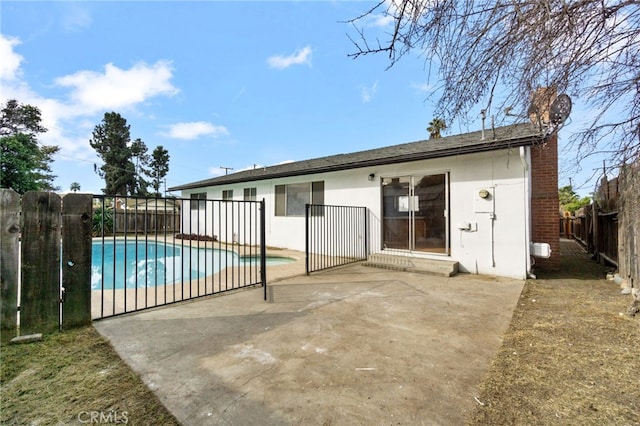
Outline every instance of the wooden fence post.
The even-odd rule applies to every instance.
[[[20,330],[21,334],[52,331],[59,328],[60,272],[61,205],[61,197],[54,193],[30,191],[24,194],[22,202],[23,212],[28,213],[24,215],[23,220],[24,226],[22,232],[22,272],[20,314]]]
[[[19,245],[20,223],[20,195],[10,189],[0,189],[0,305],[0,326],[2,335],[10,338],[15,337],[17,325],[17,303],[19,268]]]
[[[64,289],[62,309],[62,328],[84,325],[91,323],[91,280],[92,250],[92,194],[76,194],[72,193],[64,196],[62,207],[62,285]]]

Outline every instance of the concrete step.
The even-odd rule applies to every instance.
[[[369,255],[368,260],[363,264],[366,266],[394,270],[427,274],[450,277],[458,274],[458,262],[456,261],[441,259],[438,260],[396,255],[383,254],[378,253]]]

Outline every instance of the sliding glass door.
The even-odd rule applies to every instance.
[[[448,254],[448,222],[447,218],[448,202],[448,174],[436,174],[432,175],[421,175],[382,178],[383,220],[383,242],[384,248],[433,253]]]

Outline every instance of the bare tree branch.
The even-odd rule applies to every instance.
[[[609,157],[608,163],[616,166],[640,157],[640,1],[619,0],[384,0],[349,22],[354,26],[359,38],[351,40],[356,49],[351,58],[380,53],[388,54],[391,67],[411,50],[421,51],[428,65],[437,65],[440,95],[434,114],[449,123],[465,117],[482,101],[487,101],[487,114],[510,107],[518,117],[525,117],[531,100],[531,93],[541,87],[551,87],[583,100],[592,110],[592,120],[581,130],[575,142],[576,162],[599,152]],[[386,34],[387,42],[376,39],[376,45],[370,46],[364,29],[374,16],[392,20],[391,30]]]

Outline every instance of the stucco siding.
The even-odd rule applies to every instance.
[[[264,198],[266,203],[266,240],[268,246],[283,247],[304,251],[305,217],[275,216],[275,186],[301,182],[324,181],[324,204],[335,205],[364,206],[370,210],[371,249],[376,251],[381,242],[381,178],[386,177],[447,173],[449,177],[449,230],[450,258],[459,262],[460,269],[467,272],[521,278],[525,278],[527,272],[528,244],[528,181],[529,171],[524,167],[517,149],[511,149],[364,168],[227,185],[183,191],[185,197],[194,192],[207,192],[207,198],[221,199],[223,190],[233,189],[235,200],[242,200],[244,188],[256,188],[257,200]],[[487,189],[491,194],[490,199],[480,199],[477,192],[481,189]],[[471,223],[471,230],[459,230],[458,225]],[[420,254],[420,256],[440,258],[444,255]],[[372,181],[367,178],[370,174],[376,175]]]

